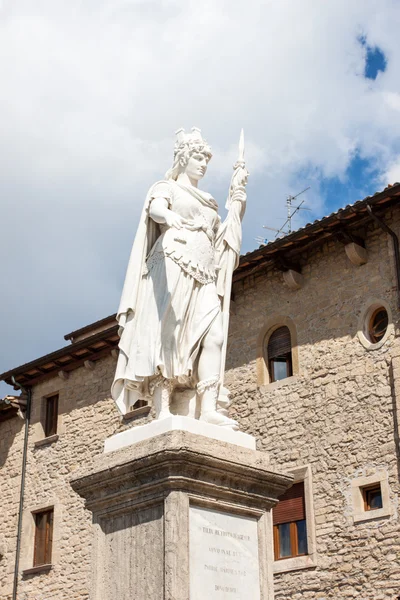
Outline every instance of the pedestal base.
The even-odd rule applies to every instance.
[[[267,456],[254,450],[180,429],[175,429],[100,456],[93,470],[73,479],[72,486],[86,501],[86,506],[93,514],[94,527],[92,600],[225,600],[272,600],[272,589],[271,522],[268,512],[292,481],[290,477],[273,472],[269,469]]]
[[[188,432],[203,436],[220,441],[225,442],[255,450],[256,446],[255,438],[245,433],[200,421],[189,417],[174,415],[169,416],[171,417],[159,420],[155,420],[148,424],[132,428],[117,434],[105,440],[104,451],[106,453],[117,450],[162,434],[170,431],[179,430]]]

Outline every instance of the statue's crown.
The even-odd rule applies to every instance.
[[[181,128],[176,131],[176,148],[186,143],[192,142],[196,143],[201,143],[205,144],[206,142],[202,137],[201,130],[196,127],[192,127],[191,132],[189,133],[185,133],[185,129]]]
[[[176,140],[174,148],[174,160],[172,168],[167,171],[165,178],[168,179],[176,179],[180,171],[179,170],[183,163],[186,164],[193,152],[198,152],[207,156],[207,160],[210,160],[212,156],[211,148],[207,142],[202,136],[200,128],[193,127],[189,133],[185,133],[185,130],[182,128],[176,131]]]

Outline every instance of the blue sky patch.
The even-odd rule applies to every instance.
[[[383,187],[377,182],[380,172],[371,160],[365,159],[356,154],[350,163],[346,171],[345,177],[341,179],[337,177],[324,179],[321,182],[320,189],[322,197],[324,198],[326,207],[329,213],[354,202],[374,193]]]
[[[364,72],[364,76],[369,79],[374,80],[377,78],[379,72],[385,72],[387,65],[387,61],[386,57],[384,53],[378,46],[372,47],[368,45],[366,37],[360,37],[359,40],[361,44],[366,50],[366,56]]]

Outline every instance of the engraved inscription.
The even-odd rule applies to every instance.
[[[257,524],[257,520],[219,511],[190,507],[190,600],[216,599],[221,600],[227,599],[238,600],[249,597],[253,600],[260,600]]]

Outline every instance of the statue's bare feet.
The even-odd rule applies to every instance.
[[[230,428],[234,430],[238,430],[239,428],[238,422],[214,410],[204,413],[202,413],[199,420],[212,424],[225,427]]]

